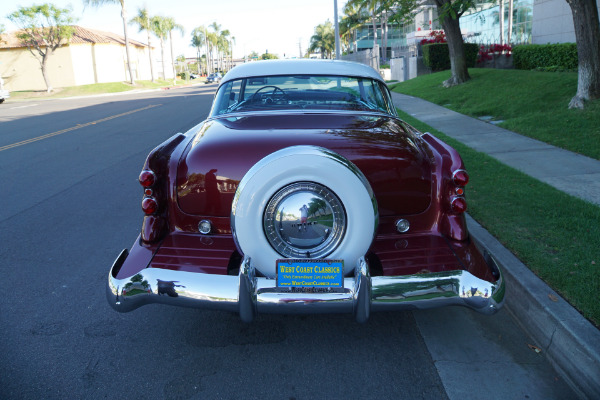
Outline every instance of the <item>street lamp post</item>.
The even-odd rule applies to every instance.
[[[337,0],[334,0],[334,17],[335,25],[334,23],[335,29],[335,45],[336,59],[339,60],[340,58],[340,45],[339,30],[338,13]]]

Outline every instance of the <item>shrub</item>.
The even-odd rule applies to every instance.
[[[422,45],[424,64],[430,68],[435,72],[449,69],[451,68],[448,47],[447,43],[433,43],[429,44]],[[465,51],[467,67],[474,68],[479,51],[479,47],[477,44],[469,43],[465,43]]]
[[[527,70],[537,69],[564,70],[576,70],[578,66],[578,62],[577,47],[575,43],[562,43],[558,44],[534,45],[533,44],[516,46],[513,50],[514,64],[515,68]]]
[[[447,42],[445,34],[446,33],[442,30],[434,30],[429,33],[429,38],[425,38],[420,41],[420,45],[435,43],[445,43]]]
[[[510,57],[512,53],[512,47],[509,45],[492,44],[490,45],[481,45],[480,48],[477,59],[477,63],[481,63],[487,60],[492,60],[495,55],[503,54],[507,57]]]

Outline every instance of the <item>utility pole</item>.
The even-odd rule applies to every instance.
[[[335,32],[335,44],[336,60],[340,60],[340,47],[339,28],[338,13],[337,0],[334,0],[334,10]]]
[[[301,39],[300,37],[298,42],[299,50],[299,58],[303,58],[301,44]]]

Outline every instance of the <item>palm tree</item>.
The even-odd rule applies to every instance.
[[[348,47],[350,47],[350,41],[352,41],[352,48],[355,53],[357,50],[356,35],[357,37],[357,28],[361,26],[364,22],[361,16],[359,6],[349,3],[348,2],[344,8],[344,12],[345,16],[342,19],[340,23],[340,33],[343,39],[348,43]]]
[[[365,11],[369,13],[371,17],[372,21],[373,31],[373,50],[376,51],[375,54],[377,65],[376,69],[379,70],[379,52],[377,51],[378,47],[376,13],[379,6],[379,0],[351,0],[347,3],[346,7],[351,6],[357,6],[361,12]]]
[[[229,52],[230,47],[229,43],[230,31],[226,29],[226,30],[221,31],[219,34],[219,47],[222,52],[223,53],[221,58],[222,62],[225,62],[225,58],[226,56]],[[225,67],[221,65],[221,70],[225,69]]]
[[[125,7],[125,0],[83,0],[84,5],[90,5],[96,7],[106,4],[120,4],[121,8],[121,15],[123,22],[124,35],[126,51],[127,65],[130,79],[130,83],[133,85],[135,84],[134,77],[132,71],[130,54],[129,47],[128,33],[127,26],[127,13]]]
[[[230,69],[234,67],[233,58],[233,47],[236,43],[236,39],[235,36],[233,36],[231,37],[230,46]]]
[[[192,38],[191,45],[196,48],[197,52],[198,74],[200,74],[201,64],[200,49],[205,43],[205,27],[196,27],[192,32]]]
[[[317,50],[321,52],[321,58],[330,58],[332,53],[335,48],[335,36],[333,24],[329,21],[328,21],[323,24],[319,24],[315,29],[315,34],[311,37],[308,52],[313,52]]]
[[[217,53],[218,52],[219,40],[221,25],[219,24],[215,21],[208,26],[213,29],[213,32],[209,33],[208,36],[208,40],[211,46],[210,45],[211,49],[210,51],[211,55],[211,62],[215,62],[213,60],[212,53],[213,49],[217,49]],[[217,60],[218,58],[218,53],[217,55]],[[212,69],[212,64],[211,66],[211,71]]]
[[[151,25],[151,19],[148,12],[147,8],[138,8],[138,15],[133,18],[129,21],[129,24],[137,24],[139,28],[139,32],[146,31],[147,33],[149,54],[151,77],[152,82],[155,82],[155,75],[154,71],[152,54],[151,37],[152,26]]]
[[[153,33],[160,39],[161,52],[162,72],[162,77],[166,80],[165,62],[164,51],[164,42],[168,35],[168,31],[167,27],[166,18],[161,16],[156,16],[151,19]]]
[[[182,25],[176,23],[172,17],[167,17],[164,22],[165,24],[165,28],[168,32],[170,44],[171,52],[171,57],[173,72],[173,78],[175,83],[176,81],[175,61],[173,53],[173,49],[172,30],[178,30],[183,37],[185,31]]]

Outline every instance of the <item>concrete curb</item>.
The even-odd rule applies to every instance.
[[[493,255],[502,269],[507,287],[505,306],[521,327],[532,339],[535,346],[539,347],[553,366],[580,397],[591,399],[600,399],[600,331],[587,320],[559,295],[539,278],[478,223],[467,215],[469,230],[474,241]]]

